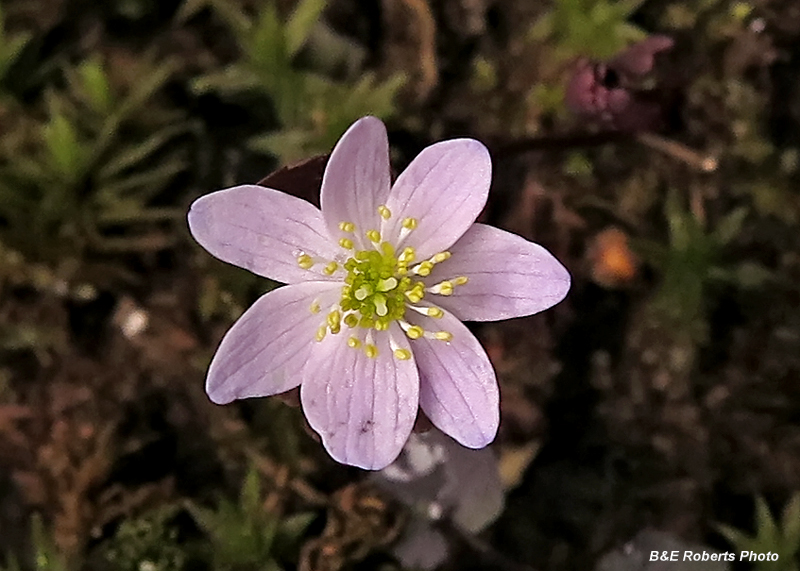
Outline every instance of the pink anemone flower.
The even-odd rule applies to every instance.
[[[516,235],[475,222],[487,199],[491,178],[491,159],[484,145],[473,139],[452,139],[429,146],[391,183],[387,132],[381,120],[366,116],[352,125],[336,145],[325,168],[321,189],[321,209],[278,190],[245,184],[209,194],[193,202],[187,219],[194,238],[214,257],[287,285],[264,294],[240,317],[223,338],[208,369],[206,391],[213,402],[223,404],[242,398],[270,396],[299,387],[304,414],[334,460],[367,469],[382,469],[396,459],[411,433],[419,407],[435,426],[468,448],[483,448],[495,438],[499,421],[499,392],[494,370],[483,348],[462,322],[498,320],[534,314],[563,300],[570,286],[569,272],[545,249]]]

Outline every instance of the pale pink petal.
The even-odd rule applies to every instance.
[[[446,341],[422,337],[411,342],[420,377],[420,407],[435,426],[465,446],[472,448],[483,448],[495,438],[499,422],[499,391],[494,371],[486,353],[472,333],[450,313],[446,313],[440,320],[407,313],[408,320],[429,332],[446,331],[452,334],[452,341]]]
[[[315,344],[309,354],[309,361],[304,369],[301,390],[301,400],[304,413],[311,427],[320,434],[325,448],[334,459],[340,462],[371,470],[382,469],[397,458],[413,427],[418,408],[419,378],[413,359],[400,360],[393,356],[390,337],[396,341],[397,347],[409,349],[408,341],[395,323],[389,330],[375,334],[375,343],[378,348],[378,357],[368,358],[363,349],[350,348],[346,342],[351,332],[345,328],[339,335],[327,335],[323,341]],[[363,337],[363,329],[354,331]]]
[[[450,249],[452,255],[448,260],[436,265],[425,281],[430,284],[462,276],[467,277],[468,283],[455,287],[452,296],[426,295],[425,300],[450,311],[460,319],[466,321],[486,321],[501,320],[538,313],[560,302],[566,295],[570,287],[570,275],[561,263],[544,248],[517,235],[482,224],[475,224]]]
[[[312,313],[311,308],[315,302],[324,309],[339,301],[341,293],[339,284],[328,282],[307,282],[282,287],[267,293],[257,300],[240,318],[225,335],[209,367],[206,389],[211,400],[218,404],[225,404],[240,398],[268,396],[284,392],[299,385],[301,381],[301,372],[311,350],[315,348],[315,332],[325,321],[326,312]]]
[[[337,242],[341,237],[354,238],[351,234],[344,233],[339,227],[340,222],[350,222],[355,224],[357,245],[365,245],[364,231],[380,229],[379,206],[385,205],[390,187],[389,145],[385,127],[379,119],[369,116],[356,121],[345,133],[337,143],[326,166],[321,189],[321,209],[330,234]]]
[[[385,226],[385,238],[394,244],[415,247],[418,262],[448,248],[474,223],[486,203],[491,180],[491,160],[487,149],[482,143],[471,139],[455,139],[434,144],[424,149],[398,178],[391,190],[387,204],[393,216]],[[418,226],[399,244],[397,239],[401,235],[404,218],[416,218]]]
[[[217,258],[279,282],[292,283],[313,280],[332,280],[322,273],[326,261],[331,261],[340,249],[329,237],[319,210],[310,203],[273,189],[252,185],[243,185],[208,194],[198,199],[192,204],[188,217],[190,231],[199,244]],[[304,253],[319,261],[309,271],[298,266],[297,257]]]

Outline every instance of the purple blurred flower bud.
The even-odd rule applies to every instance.
[[[636,87],[637,83],[653,69],[655,54],[672,48],[674,40],[665,36],[653,36],[631,46],[607,63],[589,61],[584,59],[579,61],[567,85],[565,93],[565,103],[570,110],[584,118],[596,121],[610,128],[626,131],[640,131],[656,128],[660,119],[660,108],[656,103],[647,99]]]
[[[655,57],[658,53],[669,50],[674,46],[674,42],[671,37],[660,35],[655,35],[647,38],[631,46],[612,59],[608,64],[609,68],[614,69],[617,73],[632,76],[642,76],[652,71],[654,65]]]

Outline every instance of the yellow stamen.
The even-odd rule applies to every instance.
[[[459,276],[453,280],[454,285],[458,286],[467,284],[469,282],[468,277],[463,276]]]
[[[398,260],[406,264],[413,262],[415,258],[415,249],[412,247],[405,247]]]
[[[398,348],[393,351],[395,357],[399,360],[409,360],[411,357],[411,353],[408,349]]]
[[[411,339],[417,339],[421,338],[424,334],[424,330],[419,326],[410,326],[406,331],[406,335]]]
[[[428,276],[433,268],[434,264],[430,261],[424,261],[419,264],[413,268],[414,273],[423,277]]]
[[[379,231],[375,230],[370,230],[366,232],[366,236],[371,242],[375,243],[379,243],[381,240],[381,235]]]
[[[352,222],[348,222],[344,221],[339,223],[339,229],[345,232],[351,233],[355,231],[355,226]]]
[[[377,357],[378,353],[378,348],[373,344],[367,344],[365,347],[365,353],[368,358],[373,358]]]
[[[413,230],[417,227],[418,223],[417,218],[408,217],[403,219],[402,223],[402,227],[408,230]]]
[[[324,338],[327,332],[327,328],[325,326],[321,326],[317,331],[315,337],[315,338],[317,342],[321,342]]]
[[[315,301],[310,305],[310,310],[312,314],[318,314],[321,310],[320,306],[318,302],[319,301]]]
[[[448,342],[452,341],[453,337],[452,333],[445,331],[438,331],[434,333],[434,337],[435,339],[444,341]]]
[[[350,313],[345,316],[343,320],[346,325],[350,328],[355,328],[358,324],[358,318],[354,313]]]
[[[384,206],[386,205],[382,205],[378,207],[378,212],[381,217],[385,220],[388,220],[391,216],[391,212],[388,207]]]
[[[445,252],[436,253],[431,260],[434,264],[443,262],[451,257],[451,253],[448,251],[443,251]]]
[[[382,242],[380,245],[381,252],[388,257],[394,257],[395,250],[391,243],[387,242]]]
[[[452,295],[453,291],[453,283],[449,281],[444,281],[433,286],[427,290],[432,293],[441,295],[446,296]]]
[[[361,345],[361,341],[358,339],[354,337],[350,337],[347,342],[347,345],[351,348],[358,349]]]
[[[297,257],[297,262],[300,267],[307,270],[311,268],[314,264],[313,258],[307,254],[302,254]]]
[[[339,327],[341,320],[341,313],[337,310],[333,310],[328,314],[327,319],[327,323],[333,332],[334,327]]]
[[[353,241],[347,238],[341,238],[338,243],[342,247],[346,249],[353,249]]]
[[[334,261],[333,261],[326,265],[327,266],[323,269],[323,273],[329,276],[335,273],[338,268],[338,263]]]
[[[444,314],[443,310],[437,307],[431,307],[427,308],[426,313],[429,317],[436,318],[442,318]]]

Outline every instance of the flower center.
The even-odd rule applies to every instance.
[[[467,283],[467,278],[462,276],[427,286],[423,278],[429,276],[435,265],[450,258],[450,252],[441,252],[426,260],[415,264],[416,251],[411,247],[406,247],[398,254],[394,245],[383,240],[379,229],[369,229],[363,234],[373,248],[355,251],[355,224],[343,220],[338,226],[344,235],[337,242],[348,253],[343,264],[337,261],[323,262],[322,273],[329,276],[345,273],[340,301],[330,309],[316,334],[316,341],[322,341],[328,332],[334,335],[340,333],[343,323],[353,331],[346,344],[353,349],[363,349],[367,357],[374,358],[379,353],[373,337],[373,331],[386,331],[395,320],[409,339],[414,340],[424,337],[449,342],[453,335],[446,331],[426,331],[418,325],[412,325],[405,320],[407,309],[437,319],[443,317],[444,311],[432,304],[417,305],[428,294],[450,296],[455,287]],[[406,218],[402,221],[398,244],[417,227],[417,219]],[[390,345],[396,359],[406,360],[411,358],[411,353],[397,344],[390,336]],[[303,269],[311,270],[319,261],[301,252],[296,261]],[[391,219],[391,213],[386,206],[379,206],[378,213],[383,221]],[[313,314],[320,313],[322,309],[315,300],[310,309]]]
[[[403,318],[406,311],[407,294],[421,299],[424,294],[424,284],[420,281],[414,282],[408,275],[407,263],[413,259],[413,251],[410,247],[402,253],[400,258],[396,257],[394,247],[387,242],[381,242],[379,249],[358,251],[344,263],[344,268],[348,273],[344,281],[340,306],[343,311],[352,312],[345,318],[347,325],[386,330],[391,322]]]

